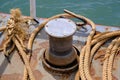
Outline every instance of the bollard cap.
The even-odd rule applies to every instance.
[[[70,36],[74,34],[76,30],[76,25],[72,20],[68,19],[60,18],[56,18],[58,19],[54,19],[48,22],[45,26],[45,30],[50,36],[60,38],[66,37]]]

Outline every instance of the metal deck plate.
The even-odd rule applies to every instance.
[[[62,74],[47,70],[43,67],[42,60],[42,54],[40,53],[42,49],[43,48],[47,48],[49,44],[48,43],[47,35],[43,28],[43,30],[39,32],[34,42],[33,49],[33,53],[30,64],[34,73],[36,80],[74,80],[74,78],[76,71],[75,71],[72,73],[66,74],[62,73]],[[24,66],[23,62],[22,62],[17,50],[13,51],[10,56],[11,63],[8,63],[3,54],[3,52],[0,52],[0,80],[22,80],[24,68]],[[90,26],[86,26],[86,27],[88,31],[86,33],[83,29],[77,30],[73,37],[74,40],[73,43],[80,51],[86,40],[88,35],[91,30]],[[101,79],[102,73],[102,65],[100,61],[100,59],[96,59],[98,60],[93,60],[92,68],[91,69],[91,73],[94,79],[97,80],[103,80]],[[116,58],[113,67],[113,74],[114,80],[120,80],[120,53]],[[112,27],[106,26],[96,25],[97,31],[103,32],[106,31],[120,30],[120,28],[118,27]],[[0,14],[0,26],[1,26],[5,25],[7,20],[9,17],[9,15],[4,14]],[[97,53],[100,54],[104,54],[106,48],[104,45]],[[41,23],[43,20],[43,19],[39,19]],[[33,26],[32,29],[34,28]],[[95,56],[97,56],[96,54]]]

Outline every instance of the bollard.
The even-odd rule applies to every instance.
[[[68,19],[60,18],[56,18],[58,19],[54,19],[48,22],[45,26],[45,30],[47,33],[49,37],[49,49],[46,51],[45,56],[45,57],[49,63],[57,66],[63,66],[71,64],[76,58],[75,51],[75,50],[72,45],[72,43],[73,39],[72,39],[74,32],[75,34],[76,29],[76,25],[72,20]]]

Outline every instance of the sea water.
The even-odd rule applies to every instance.
[[[37,17],[47,18],[57,14],[63,13],[63,10],[66,9],[89,18],[95,22],[97,24],[113,26],[118,26],[119,28],[120,24],[120,0],[36,0],[36,11],[37,11],[36,13]],[[29,0],[0,0],[0,12],[9,13],[10,9],[15,8],[20,8],[23,14],[24,15],[25,15],[29,16],[30,14]]]

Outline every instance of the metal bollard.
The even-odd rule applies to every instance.
[[[72,37],[76,30],[76,25],[72,20],[61,18],[56,18],[58,19],[54,19],[48,22],[45,26],[45,30],[49,36],[49,48],[45,54],[45,57],[49,63],[57,66],[63,66],[67,65],[71,63],[75,60],[76,56],[75,54],[75,50],[72,45],[72,41],[73,41]]]

